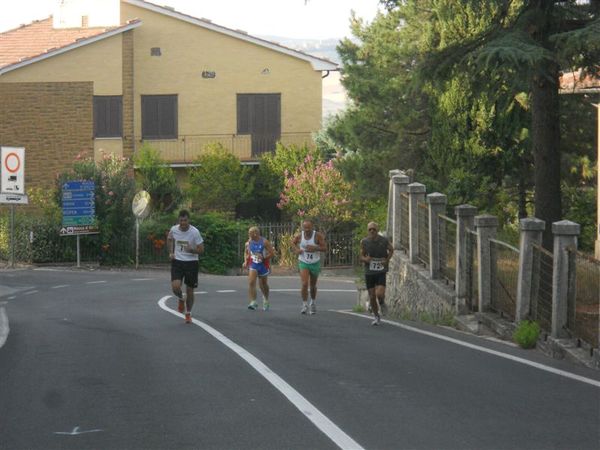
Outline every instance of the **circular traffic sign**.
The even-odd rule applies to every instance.
[[[6,170],[12,173],[16,172],[20,169],[21,163],[19,155],[17,153],[11,152],[6,155],[4,162],[4,166]]]
[[[151,198],[149,192],[142,190],[135,195],[132,204],[132,211],[135,216],[140,219],[143,219],[149,215],[150,211],[150,202]]]

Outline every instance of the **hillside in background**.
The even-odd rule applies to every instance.
[[[313,55],[320,58],[325,58],[340,65],[340,59],[336,49],[339,39],[327,39],[323,40],[317,39],[295,39],[276,36],[261,36],[262,38],[299,51]],[[328,76],[323,79],[323,118],[325,119],[329,116],[337,113],[345,108],[347,103],[347,97],[345,91],[340,82],[340,72],[330,72]]]

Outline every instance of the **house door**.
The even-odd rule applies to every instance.
[[[274,151],[276,142],[280,139],[281,131],[281,94],[237,94],[237,134],[250,134],[252,143],[252,156],[256,157],[265,152]]]

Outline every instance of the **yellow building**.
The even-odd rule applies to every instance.
[[[82,151],[101,157],[101,150],[131,158],[144,141],[160,150],[163,158],[176,167],[192,164],[208,143],[217,142],[244,161],[256,161],[261,152],[273,150],[276,141],[300,144],[311,142],[311,135],[321,127],[322,93],[322,73],[338,69],[334,63],[225,27],[141,0],[71,0],[58,2],[54,16],[0,34],[0,145],[27,147],[26,183],[44,185]]]

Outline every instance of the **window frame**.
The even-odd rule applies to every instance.
[[[178,138],[178,94],[160,94],[158,95],[141,95],[141,127],[142,139],[157,140],[170,140]],[[170,118],[163,113],[171,107],[173,116]],[[172,128],[166,132],[163,131],[170,120],[172,123]],[[148,117],[148,113],[153,113],[156,117]],[[152,107],[156,111],[147,111]]]
[[[123,95],[93,95],[93,135],[94,139],[113,138],[123,138]],[[116,114],[117,118],[113,119],[113,114]]]

